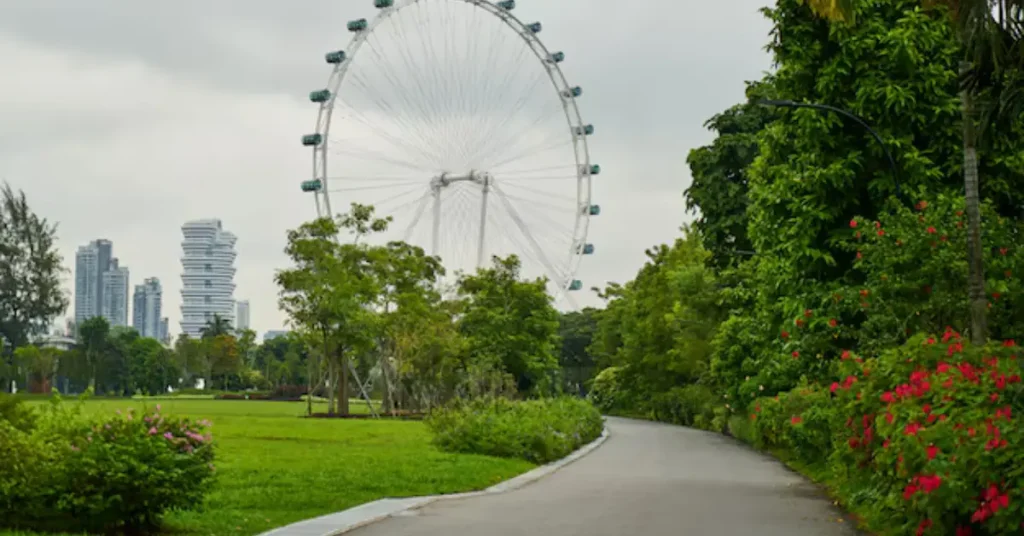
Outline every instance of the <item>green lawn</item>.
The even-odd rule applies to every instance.
[[[533,468],[529,462],[472,455],[442,453],[430,444],[429,432],[421,422],[403,421],[302,419],[306,404],[293,402],[196,400],[89,400],[88,411],[105,412],[160,403],[164,412],[211,419],[217,448],[218,481],[203,511],[172,513],[167,520],[168,533],[205,535],[256,534],[278,526],[340,510],[381,498],[459,492],[481,489]],[[29,536],[25,533],[0,531],[0,536]],[[352,410],[365,409],[365,404],[352,401]]]

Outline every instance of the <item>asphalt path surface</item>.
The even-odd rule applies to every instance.
[[[738,536],[834,536],[858,534],[819,489],[775,460],[729,438],[697,430],[656,423],[609,418],[610,439],[589,455],[534,483],[506,493],[438,501],[350,532],[354,536],[536,536],[559,535],[614,536],[686,536],[709,535]]]

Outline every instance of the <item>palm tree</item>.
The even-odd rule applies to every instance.
[[[211,339],[221,335],[231,335],[233,330],[230,321],[218,314],[214,314],[213,318],[209,320],[205,326],[200,331],[202,339]]]
[[[921,0],[923,6],[947,8],[966,53],[960,66],[961,104],[963,128],[965,209],[968,228],[968,288],[971,316],[971,341],[976,344],[985,344],[987,336],[987,301],[985,292],[977,148],[983,130],[982,125],[996,125],[1017,118],[1024,109],[1024,89],[1019,79],[1024,67],[1024,0]],[[854,0],[799,0],[805,3],[817,14],[833,20],[853,23],[855,19]]]

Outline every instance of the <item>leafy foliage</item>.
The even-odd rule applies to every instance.
[[[6,374],[10,372],[9,355],[2,350],[6,347],[9,352],[29,343],[33,337],[45,333],[51,320],[67,307],[68,300],[61,290],[62,259],[56,248],[56,226],[32,211],[23,192],[16,193],[7,183],[0,190],[0,340],[7,344],[0,343],[0,384],[8,383],[14,378]]]
[[[80,404],[70,407],[56,398],[30,428],[17,428],[6,420],[0,420],[0,454],[8,462],[0,466],[0,526],[20,529],[114,531],[138,532],[156,529],[163,515],[170,510],[191,509],[201,505],[213,476],[214,448],[205,424],[160,414],[158,409],[137,414],[130,410],[127,414],[95,420],[82,415]]]
[[[581,446],[594,440],[603,432],[603,421],[597,410],[587,401],[568,397],[521,401],[512,401],[500,398],[479,400],[433,413],[426,422],[434,434],[434,442],[445,451],[482,454],[503,457],[521,458],[539,464],[550,462],[564,457]]]

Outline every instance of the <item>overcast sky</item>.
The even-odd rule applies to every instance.
[[[252,327],[259,332],[286,327],[272,279],[275,270],[288,265],[283,250],[286,230],[315,216],[312,200],[299,191],[298,182],[311,176],[310,153],[297,139],[315,128],[317,110],[306,94],[325,86],[330,72],[322,54],[347,46],[346,20],[373,16],[372,0],[234,0],[155,2],[120,0],[10,0],[0,3],[0,180],[25,191],[37,212],[59,223],[59,245],[69,271],[66,285],[70,294],[75,248],[99,237],[114,241],[114,253],[130,270],[132,287],[147,277],[158,276],[164,284],[164,311],[175,334],[180,331],[180,226],[185,220],[215,217],[239,237],[236,299],[251,300]],[[516,15],[545,24],[541,37],[549,48],[567,52],[562,68],[570,82],[586,88],[579,102],[584,119],[599,129],[589,141],[593,161],[602,165],[602,174],[594,179],[593,197],[603,214],[592,221],[588,238],[599,250],[584,259],[576,276],[587,288],[630,279],[644,261],[644,248],[674,239],[687,216],[682,193],[689,181],[686,152],[712,139],[702,125],[710,116],[742,100],[745,80],[757,79],[770,63],[764,48],[770,26],[757,11],[766,0],[646,0],[642,3],[604,0],[518,0]],[[587,291],[578,295],[582,304],[594,304]],[[373,62],[368,55],[354,61]]]

